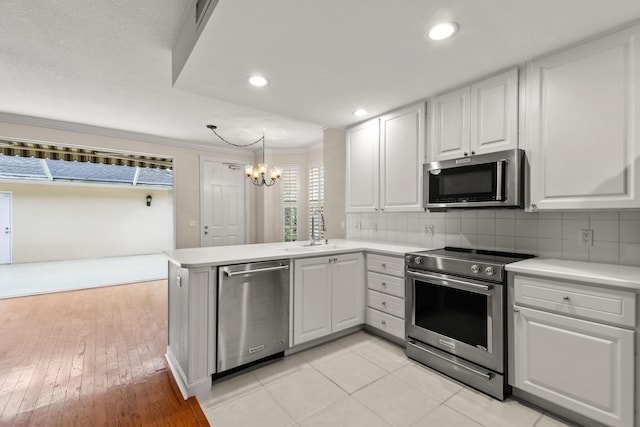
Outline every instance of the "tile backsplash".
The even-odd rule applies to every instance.
[[[543,257],[640,266],[640,211],[539,212],[535,213],[509,209],[483,210],[456,210],[443,212],[387,213],[347,213],[347,238],[351,239],[403,243],[432,248],[451,246],[527,253]],[[591,230],[591,241],[585,246],[582,241],[582,230]]]

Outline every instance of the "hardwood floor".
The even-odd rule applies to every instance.
[[[164,359],[167,343],[167,280],[122,285],[0,300],[0,426],[56,426],[60,425],[91,426],[209,426],[208,422],[195,398],[184,401]]]

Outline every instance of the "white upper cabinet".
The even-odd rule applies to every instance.
[[[471,113],[470,124],[471,131],[470,140],[471,154],[478,154],[518,148],[518,69],[513,69],[509,71],[475,84],[471,85],[470,109]]]
[[[424,161],[425,139],[424,135],[425,103],[419,103],[390,113],[348,129],[346,133],[346,212],[403,211],[422,211],[422,165]]]
[[[430,153],[429,160],[432,161],[462,157],[470,151],[469,146],[470,142],[469,135],[470,88],[466,87],[461,89],[438,96],[434,98],[432,104],[433,118],[431,122],[432,128],[432,138],[430,142]]]
[[[462,157],[469,155],[493,152],[518,147],[518,69],[513,69],[463,88],[434,97],[431,120],[431,137],[429,153],[429,161],[437,161]]]
[[[422,210],[421,196],[422,192],[422,165],[424,161],[424,132],[425,103],[420,103],[383,116],[380,122],[381,129],[380,148],[380,208],[385,211],[417,211]]]
[[[530,61],[526,69],[526,111],[525,116],[527,157],[530,163],[530,203],[528,208],[532,210],[559,209],[597,209],[640,208],[640,104],[640,27],[633,27],[563,51]]]
[[[373,212],[379,210],[379,119],[377,118],[348,129],[346,133],[346,162],[347,166],[346,177],[346,212]]]

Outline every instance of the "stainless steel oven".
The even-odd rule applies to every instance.
[[[406,316],[407,352],[408,356],[501,400],[506,396],[505,355],[505,307],[506,293],[504,267],[506,263],[530,257],[525,255],[452,248],[406,254]]]

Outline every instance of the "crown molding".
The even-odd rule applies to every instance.
[[[0,112],[0,122],[31,126],[94,135],[163,145],[184,148],[206,151],[218,152],[237,155],[246,156],[250,155],[251,151],[237,149],[225,147],[211,147],[199,142],[181,140],[149,134],[90,125],[22,115]]]

